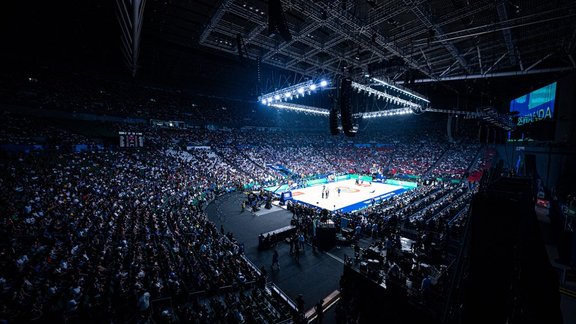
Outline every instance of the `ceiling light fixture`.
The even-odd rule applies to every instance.
[[[318,89],[318,87],[322,88],[326,88],[330,83],[327,79],[321,79],[318,81],[310,80],[300,83],[262,95],[258,97],[258,101],[264,104],[270,105],[274,99],[276,101],[285,100],[289,100],[303,96],[308,92],[308,96]]]

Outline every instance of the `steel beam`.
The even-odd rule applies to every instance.
[[[505,43],[506,47],[508,51],[510,63],[512,66],[516,66],[517,63],[515,49],[516,48],[513,41],[511,31],[509,28],[502,29],[502,33]],[[509,27],[508,18],[509,20],[508,12],[506,6],[509,1],[505,0],[498,0],[497,6],[497,10],[500,22],[502,23],[502,27]]]
[[[468,73],[472,73],[465,59],[453,43],[444,40],[444,32],[442,28],[438,25],[431,21],[435,19],[429,14],[425,14],[423,10],[419,4],[415,4],[415,2],[410,0],[404,0],[405,6],[410,6],[412,11],[417,17],[428,29],[432,29],[435,33],[440,42],[446,49],[459,63],[464,69]]]
[[[420,79],[414,80],[414,83],[424,83],[440,81],[452,81],[473,79],[486,78],[508,77],[528,75],[537,74],[550,73],[563,72],[572,70],[576,70],[576,67],[573,66],[552,68],[536,70],[526,71],[528,70],[520,71],[502,72],[486,74],[465,75],[442,77],[435,79]],[[399,84],[403,84],[404,82],[400,80]]]
[[[120,25],[123,49],[122,52],[124,55],[124,61],[127,65],[133,77],[136,75],[138,69],[138,65],[140,50],[140,44],[144,10],[146,2],[146,0],[134,0],[130,1],[122,0],[116,0],[117,12],[117,18]]]
[[[504,58],[507,54],[508,53],[503,53],[501,57],[495,61],[493,65],[485,72],[482,74],[487,74],[489,72]]]
[[[374,39],[376,44],[383,47],[389,52],[400,57],[410,66],[431,78],[435,78],[435,76],[417,63],[417,62],[406,56],[402,49],[388,41],[381,35],[380,35],[370,28],[360,28],[362,27],[353,17],[349,17],[344,15],[333,7],[329,5],[325,5],[324,8],[330,15],[337,16],[340,23],[340,31],[351,39],[354,40],[361,36],[357,34],[364,35],[367,39],[371,40],[374,35],[376,36]],[[376,45],[372,48],[376,54],[385,57],[387,53],[383,53]],[[335,2],[339,4],[339,1]]]
[[[221,19],[230,7],[233,1],[234,0],[223,0],[223,1],[220,6],[217,10],[215,14],[211,17],[210,21],[206,27],[203,31],[199,38],[199,42],[200,44],[204,44],[209,35],[212,31],[219,23]]]
[[[481,54],[479,47],[480,46],[476,46],[478,58],[479,66],[481,75],[482,74],[484,73],[483,70]]]
[[[539,60],[534,63],[525,70],[527,72],[529,71],[536,66],[546,59],[552,55],[552,53],[548,53],[546,56]]]

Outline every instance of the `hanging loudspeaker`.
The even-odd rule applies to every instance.
[[[352,89],[352,83],[351,78],[342,78],[340,81],[340,85],[338,101],[340,108],[340,112],[341,118],[342,128],[346,136],[354,136],[357,130],[354,126],[351,103]]]
[[[338,123],[338,113],[337,109],[334,109],[334,108],[330,110],[329,120],[330,126],[330,131],[331,135],[337,135],[339,134]]]

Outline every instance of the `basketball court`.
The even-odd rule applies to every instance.
[[[408,190],[410,190],[401,186],[381,183],[377,182],[361,182],[357,184],[355,179],[341,181],[312,186],[310,187],[291,190],[293,200],[299,202],[331,211],[353,212],[370,206],[373,202],[377,203]],[[322,192],[324,188],[328,190],[329,194],[323,198]]]

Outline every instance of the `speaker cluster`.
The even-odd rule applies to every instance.
[[[330,112],[330,127],[332,135],[337,135],[339,132],[337,126],[338,119],[337,110],[339,110],[342,129],[345,135],[352,138],[357,132],[358,127],[354,120],[352,109],[352,80],[348,77],[344,77],[340,79],[338,91],[337,104]]]

